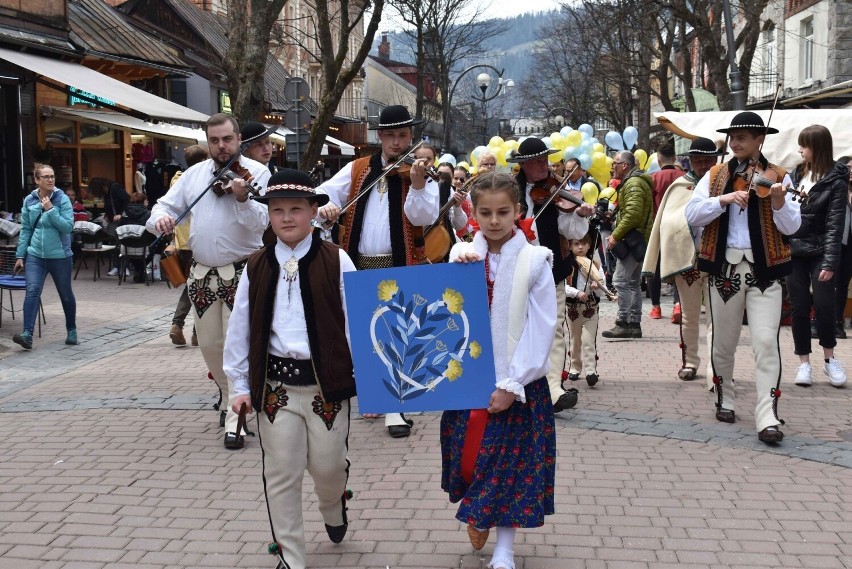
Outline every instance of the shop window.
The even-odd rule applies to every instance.
[[[75,137],[75,123],[69,120],[51,117],[43,120],[45,136],[45,143],[53,145],[60,144],[73,144],[76,142]]]
[[[116,144],[116,138],[115,131],[108,127],[102,125],[88,124],[80,123],[80,144]]]

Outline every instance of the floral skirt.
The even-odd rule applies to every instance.
[[[455,517],[464,523],[483,529],[497,526],[522,528],[543,526],[545,515],[554,514],[554,491],[556,446],[553,407],[546,378],[540,378],[525,387],[527,403],[515,402],[509,409],[501,413],[488,415],[486,427],[474,469],[472,484],[467,484],[461,475],[462,453],[470,411],[447,411],[442,414],[440,433],[442,456],[442,489],[448,492],[451,503],[462,501]]]

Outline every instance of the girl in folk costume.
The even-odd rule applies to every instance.
[[[596,345],[599,317],[599,305],[600,299],[595,291],[601,290],[610,300],[615,296],[607,289],[604,277],[597,263],[589,256],[595,238],[594,229],[580,239],[571,240],[570,244],[573,255],[573,270],[566,282],[566,318],[569,334],[569,358],[570,366],[566,377],[571,381],[578,381],[583,371],[588,385],[592,388],[599,380],[596,367],[598,358]]]
[[[475,218],[480,228],[472,243],[458,243],[450,253],[451,261],[472,262],[484,260],[488,287],[497,384],[487,409],[445,412],[441,419],[442,488],[449,493],[451,503],[461,502],[456,517],[465,524],[473,547],[478,550],[485,546],[490,528],[496,527],[497,543],[488,567],[494,569],[515,569],[513,551],[516,528],[541,527],[545,516],[554,513],[555,437],[553,407],[546,378],[549,368],[549,353],[556,326],[556,297],[551,269],[552,255],[549,249],[528,244],[524,232],[516,229],[514,222],[519,212],[519,188],[509,174],[487,173],[476,178],[471,193]]]

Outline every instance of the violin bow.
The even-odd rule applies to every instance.
[[[551,194],[538,211],[538,213],[533,216],[533,221],[536,221],[546,208],[557,196],[562,189],[567,186],[570,177],[580,165],[578,161],[568,174],[567,173],[561,182],[553,188]]]

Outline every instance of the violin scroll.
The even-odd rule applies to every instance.
[[[231,185],[234,180],[241,179],[245,181],[248,189],[251,194],[256,195],[260,195],[261,187],[254,181],[254,177],[248,169],[236,163],[221,174],[221,178],[215,182],[212,188],[213,192],[219,197],[232,193]]]

